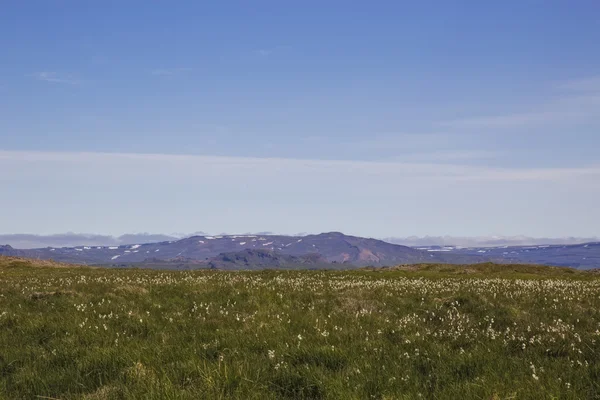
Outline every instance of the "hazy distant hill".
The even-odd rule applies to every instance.
[[[416,248],[388,243],[380,240],[351,236],[335,232],[303,236],[259,235],[195,236],[185,239],[143,244],[112,246],[82,246],[57,248],[51,247],[39,249],[16,249],[10,246],[0,246],[0,254],[42,259],[52,259],[60,262],[125,266],[133,264],[140,266],[148,265],[186,268],[207,267],[201,264],[224,262],[213,258],[226,254],[233,254],[249,250],[264,250],[270,253],[270,259],[261,259],[262,252],[246,253],[245,258],[267,266],[278,262],[289,265],[295,263],[306,264],[299,259],[284,259],[283,256],[303,257],[318,255],[321,262],[334,263],[348,267],[375,266],[390,266],[402,264],[438,263],[466,264],[487,261],[510,263],[528,263],[575,267],[583,269],[600,268],[600,242],[575,245],[514,246],[488,247],[426,246]],[[252,263],[237,260],[221,264],[229,266],[248,265]]]
[[[563,245],[512,246],[492,247],[470,247],[466,248],[430,246],[421,248],[422,250],[447,252],[448,254],[463,255],[480,255],[495,260],[512,263],[518,262],[525,263],[531,263],[556,266],[567,266],[580,269],[585,269],[600,268],[600,242],[584,243],[585,244]]]
[[[416,236],[402,237],[395,237],[381,238],[386,242],[413,247],[436,246],[482,247],[522,246],[557,245],[570,245],[590,243],[600,241],[595,237],[571,237],[553,238],[531,237],[519,235],[517,236],[477,236],[471,237],[449,236],[428,236],[420,237]]]
[[[254,235],[206,236],[196,236],[180,240],[144,244],[113,246],[84,246],[57,248],[29,249],[20,250],[8,246],[0,247],[0,254],[43,259],[52,259],[58,261],[85,264],[116,264],[139,263],[149,258],[168,260],[179,258],[204,261],[223,253],[234,253],[246,249],[271,251],[282,255],[297,256],[305,256],[311,254],[317,254],[328,263],[343,263],[356,266],[387,266],[408,263],[431,262],[466,263],[483,261],[484,257],[473,255],[458,255],[426,251],[376,240],[345,235],[341,233],[333,232],[314,235],[302,236]]]

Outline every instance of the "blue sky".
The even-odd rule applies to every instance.
[[[109,234],[132,232],[232,232],[270,231],[288,233],[337,230],[369,236],[525,234],[535,236],[600,236],[600,155],[600,3],[583,1],[427,2],[257,1],[253,2],[27,1],[4,3],[0,17],[0,177],[2,218],[1,233],[91,232]]]

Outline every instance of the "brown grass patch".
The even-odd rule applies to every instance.
[[[63,291],[57,290],[59,291],[39,292],[35,292],[33,293],[28,297],[32,300],[39,300],[52,297],[69,296],[74,296],[78,294],[77,292],[73,291],[65,290],[67,291]]]

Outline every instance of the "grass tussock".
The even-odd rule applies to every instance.
[[[483,264],[469,267],[430,265],[351,271],[178,272],[77,268],[0,258],[0,398],[17,399],[53,398],[58,399],[362,399],[587,399],[600,398],[600,278],[598,274],[555,268]]]

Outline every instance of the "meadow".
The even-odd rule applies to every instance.
[[[465,267],[435,265],[353,271],[169,271],[72,267],[0,257],[0,399],[461,399],[600,399],[600,274],[558,268],[488,265]]]

